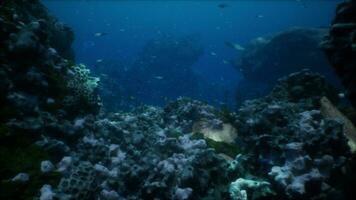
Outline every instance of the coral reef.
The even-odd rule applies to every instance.
[[[167,114],[161,109],[153,107],[144,107],[130,113],[117,113],[110,117],[95,121],[93,129],[100,131],[97,133],[83,137],[76,150],[74,160],[88,160],[93,163],[91,169],[96,171],[95,181],[102,196],[117,196],[129,199],[152,199],[156,198],[173,199],[188,199],[201,198],[208,195],[210,190],[211,191],[220,184],[228,184],[228,176],[222,174],[227,166],[227,161],[215,153],[214,150],[207,148],[206,142],[200,139],[196,140],[191,138],[190,134],[182,132],[177,127],[167,126],[163,121],[163,117]],[[69,193],[59,186],[57,193]],[[107,130],[110,134],[105,136]]]
[[[335,71],[340,78],[344,86],[347,91],[347,95],[355,108],[356,104],[356,83],[355,79],[356,71],[356,16],[356,2],[353,0],[349,1],[346,1],[339,4],[336,10],[336,15],[333,21],[328,35],[326,36],[321,44],[329,60]]]
[[[340,184],[332,181],[339,176],[342,168],[352,163],[351,153],[343,132],[343,124],[336,119],[326,118],[321,114],[320,98],[327,95],[334,96],[335,92],[320,75],[304,70],[281,79],[269,95],[263,98],[245,102],[238,112],[229,116],[229,123],[239,130],[238,135],[231,142],[221,145],[226,149],[229,144],[236,149],[234,154],[228,154],[229,150],[222,149],[218,142],[194,132],[196,123],[204,122],[217,129],[228,121],[214,108],[198,101],[182,98],[169,104],[163,109],[152,107],[141,107],[127,113],[121,112],[105,116],[85,125],[89,130],[79,141],[77,145],[72,151],[74,166],[87,161],[91,163],[85,174],[95,172],[94,178],[85,184],[92,183],[97,192],[89,194],[106,199],[116,198],[129,199],[152,199],[157,198],[172,199],[252,199],[274,198],[281,199],[315,198],[330,197],[337,194],[343,198],[347,198],[348,193],[342,194],[345,189],[341,182],[346,182],[346,178],[351,172],[341,175]],[[53,190],[56,194],[77,196],[76,190],[65,190],[60,186]],[[75,174],[77,169],[68,166],[65,174]],[[68,182],[69,178],[63,177],[61,183]]]
[[[205,103],[187,98],[179,98],[163,108],[148,106],[137,107],[129,112],[99,113],[100,105],[97,89],[99,79],[92,76],[84,65],[78,65],[67,59],[72,36],[68,28],[48,15],[43,6],[36,0],[5,1],[0,10],[0,46],[0,78],[1,102],[0,114],[0,199],[38,199],[42,200],[61,199],[110,199],[173,199],[177,200],[200,199],[256,199],[352,199],[356,161],[347,143],[348,139],[343,132],[348,133],[350,126],[335,118],[341,116],[325,98],[333,102],[337,97],[336,93],[319,74],[306,70],[294,73],[280,79],[270,94],[265,97],[244,102],[236,114],[225,110],[220,111]],[[192,58],[181,62],[182,67],[189,67],[200,55],[201,49],[195,47],[189,38],[175,48],[172,57],[185,59],[188,53]],[[149,44],[141,58],[148,62],[152,57],[151,52],[161,52],[164,45]],[[66,39],[68,34],[68,40],[56,43],[55,38]],[[172,40],[168,40],[166,45],[171,45]],[[193,52],[183,50],[187,47]]]
[[[249,157],[251,167],[250,171],[255,175],[262,178],[268,179],[267,174],[273,179],[273,187],[279,196],[284,199],[315,198],[321,194],[329,196],[337,190],[339,191],[343,190],[334,186],[333,177],[334,173],[347,163],[347,158],[350,158],[351,153],[346,138],[343,133],[343,124],[334,118],[324,118],[320,111],[321,106],[319,102],[323,95],[334,93],[330,89],[325,81],[320,75],[305,70],[300,72],[292,74],[285,78],[279,80],[279,83],[268,96],[260,99],[250,100],[245,102],[238,111],[238,121],[237,125],[239,132],[240,145],[244,146],[244,150],[253,155]],[[309,88],[312,84],[314,88]]]
[[[56,185],[60,178],[57,172],[51,171],[45,165],[41,172],[41,162],[47,160],[56,161],[56,157],[61,157],[60,153],[53,149],[60,147],[64,153],[69,151],[70,141],[74,143],[76,136],[70,137],[71,134],[75,135],[81,130],[75,130],[72,120],[80,115],[96,114],[100,107],[98,98],[92,82],[93,78],[86,73],[81,77],[70,72],[78,67],[73,64],[74,55],[71,48],[74,35],[70,28],[58,21],[48,13],[46,8],[37,0],[16,0],[4,2],[0,8],[0,74],[1,78],[0,97],[0,136],[1,140],[0,177],[1,199],[31,199],[39,193],[39,188],[45,183]],[[29,180],[23,183],[9,182],[8,179],[19,173],[25,173],[29,175]],[[74,80],[76,85],[66,85]],[[83,92],[79,100],[77,92]],[[68,105],[67,99],[74,99]],[[52,151],[45,150],[50,147]],[[35,142],[43,139],[43,142]],[[81,65],[82,70],[86,69]],[[64,145],[68,148],[63,149]]]

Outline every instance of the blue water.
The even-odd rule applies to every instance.
[[[125,1],[91,1],[80,0],[76,1],[44,1],[50,12],[73,28],[76,35],[74,46],[77,61],[93,67],[98,59],[109,60],[134,60],[147,40],[157,38],[162,34],[167,34],[177,36],[183,36],[189,34],[198,34],[204,46],[204,54],[194,66],[196,73],[202,76],[211,83],[215,83],[225,88],[231,97],[229,101],[233,102],[234,90],[241,76],[238,71],[228,64],[224,64],[223,60],[230,60],[237,57],[239,53],[225,46],[225,41],[230,41],[244,45],[254,38],[271,34],[282,31],[294,26],[309,27],[315,27],[328,26],[333,18],[336,5],[341,1],[281,1],[246,1]],[[102,32],[109,33],[104,37],[93,37],[96,32]],[[222,9],[217,6],[222,2],[228,7]],[[221,94],[216,100],[221,100],[225,97]]]

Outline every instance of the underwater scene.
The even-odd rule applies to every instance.
[[[356,0],[89,0],[0,0],[0,200],[352,200],[356,198]]]

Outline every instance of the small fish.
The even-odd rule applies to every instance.
[[[106,35],[109,33],[102,32],[98,32],[93,35],[96,37],[101,37]]]
[[[217,56],[218,55],[214,52],[209,53],[213,56]]]
[[[257,14],[256,17],[257,18],[261,19],[264,18],[264,15],[260,14]]]
[[[238,51],[243,51],[246,49],[240,45],[236,43],[229,42],[225,42],[225,45]]]
[[[223,61],[222,59],[222,63],[225,64],[230,64],[230,62],[224,59]]]
[[[103,61],[103,59],[98,59],[97,58],[96,63],[102,63]]]
[[[218,3],[218,7],[222,9],[225,9],[223,8],[229,7],[229,5],[225,3],[220,3],[219,5]]]
[[[341,99],[345,98],[346,94],[345,96],[345,93],[342,93],[342,92],[338,94],[338,97]]]
[[[165,77],[159,76],[155,76],[154,78],[158,80],[161,80]]]

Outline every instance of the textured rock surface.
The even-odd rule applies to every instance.
[[[50,160],[55,162],[70,151],[70,147],[82,131],[75,128],[73,120],[80,115],[96,114],[100,107],[96,91],[95,78],[91,76],[83,65],[75,65],[72,61],[74,57],[71,47],[74,36],[70,28],[58,21],[48,13],[46,8],[37,0],[16,0],[2,2],[0,9],[0,105],[0,149],[0,177],[1,199],[30,199],[39,192],[39,188],[45,183],[56,185],[59,178],[57,172],[43,168],[41,173],[41,161]],[[31,178],[24,185],[15,185],[7,181],[11,176],[15,176],[22,168]],[[75,70],[81,68],[85,73],[80,74]]]
[[[320,112],[320,104],[318,103],[323,96],[332,93],[326,82],[320,75],[305,70],[300,72],[292,74],[280,80],[278,84],[269,95],[264,98],[246,101],[238,111],[238,122],[237,126],[240,134],[240,144],[244,146],[246,151],[252,154],[249,161],[252,173],[259,177],[263,177],[268,178],[267,173],[271,177],[274,188],[281,199],[315,198],[321,194],[331,197],[338,188],[334,188],[333,176],[341,167],[346,165],[348,159],[351,155],[350,150],[347,144],[347,140],[343,133],[343,124],[336,119],[324,118]],[[309,88],[312,84],[314,88]]]
[[[336,15],[332,23],[332,25],[329,31],[329,34],[321,44],[329,60],[335,71],[341,79],[342,82],[348,93],[350,100],[354,107],[356,107],[356,78],[355,80],[356,72],[356,0],[351,0],[339,4],[336,10]]]

